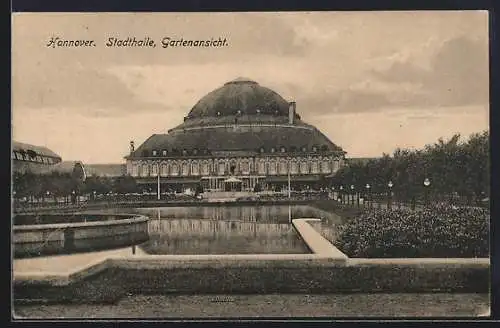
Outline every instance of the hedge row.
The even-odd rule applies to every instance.
[[[344,253],[351,257],[383,258],[406,257],[489,257],[489,230],[490,214],[488,209],[469,207],[435,206],[421,211],[413,211],[406,209],[380,210],[368,210],[357,216],[348,220],[340,227],[339,236],[335,243]]]

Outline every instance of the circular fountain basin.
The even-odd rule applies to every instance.
[[[45,255],[66,254],[124,247],[143,243],[149,239],[148,228],[149,217],[135,214],[124,214],[114,215],[98,213],[74,213],[70,214],[32,215],[15,215],[13,219],[13,245],[15,258],[42,256]]]

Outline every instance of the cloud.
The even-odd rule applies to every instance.
[[[488,68],[488,48],[487,43],[461,36],[444,42],[438,52],[432,57],[430,68],[426,69],[418,67],[413,63],[400,61],[393,63],[391,67],[382,71],[372,71],[373,75],[382,81],[392,84],[406,82],[420,85],[422,91],[419,97],[413,97],[411,104],[415,105],[430,104],[444,106],[460,106],[472,104],[488,104],[489,73]]]
[[[323,88],[304,94],[299,101],[306,110],[306,115],[315,114],[321,115],[330,113],[361,112],[373,112],[394,109],[403,107],[417,110],[423,107],[434,107],[443,110],[471,105],[488,105],[488,52],[487,43],[462,36],[446,40],[428,59],[430,64],[419,62],[405,49],[405,56],[392,55],[388,56],[396,60],[387,68],[368,71],[361,79],[343,88],[325,85]],[[421,47],[416,47],[418,53],[433,41]]]
[[[147,111],[154,110],[167,110],[166,106],[157,102],[151,102],[139,98],[124,84],[115,76],[110,74],[103,70],[86,68],[72,67],[48,70],[35,70],[29,79],[25,79],[20,76],[14,74],[13,79],[14,90],[13,95],[13,103],[15,107],[26,107],[35,109],[46,108],[71,108],[83,114],[91,116],[105,116],[120,115],[135,110]]]

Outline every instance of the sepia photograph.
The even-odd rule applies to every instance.
[[[12,13],[11,271],[12,269],[12,320],[184,320],[395,319],[467,319],[490,318],[490,249],[489,12],[471,11],[384,11],[144,13]]]

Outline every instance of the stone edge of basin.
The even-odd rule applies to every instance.
[[[333,259],[345,262],[349,258],[329,241],[313,228],[309,222],[319,222],[322,220],[315,218],[301,218],[292,220],[292,224],[295,229],[312,253],[319,255],[331,257]]]
[[[13,225],[13,232],[33,231],[49,229],[75,228],[80,227],[108,226],[117,225],[121,225],[129,223],[137,223],[146,222],[150,220],[148,216],[133,214],[119,214],[125,216],[131,216],[125,219],[100,221],[82,222],[65,223],[49,224],[25,225]],[[100,214],[104,216],[108,214]],[[91,214],[94,215],[99,215],[97,214]]]
[[[311,266],[320,267],[353,266],[420,267],[488,267],[490,263],[490,258],[409,258],[377,259],[349,258],[316,231],[309,223],[321,221],[317,219],[302,218],[291,221],[293,225],[313,254],[250,254],[220,255],[144,255],[122,256],[110,256],[97,260],[79,268],[63,273],[39,272],[13,272],[13,279],[16,284],[47,284],[55,286],[63,286],[96,274],[110,268],[143,269],[170,269],[192,267],[207,267],[220,268],[243,267],[265,267],[269,265],[284,267],[298,267]]]

